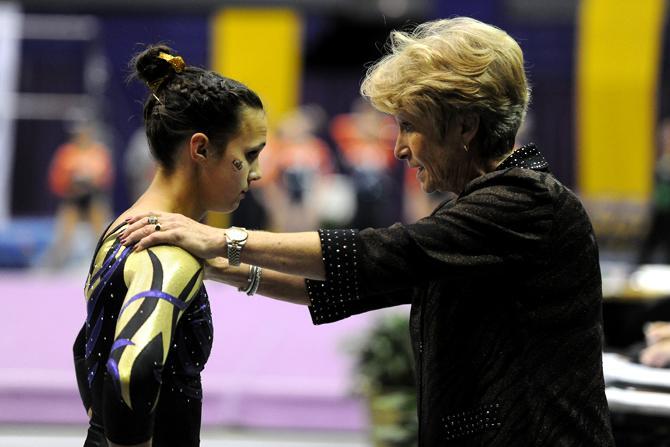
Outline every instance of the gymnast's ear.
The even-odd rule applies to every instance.
[[[189,154],[191,159],[195,161],[202,161],[206,160],[208,156],[209,142],[209,138],[204,134],[199,132],[192,135],[189,141]]]

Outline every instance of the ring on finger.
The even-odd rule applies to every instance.
[[[158,224],[158,218],[155,216],[149,216],[147,220],[148,224],[153,225]]]
[[[160,223],[156,223],[155,227],[154,228],[156,232],[161,231],[162,228]]]

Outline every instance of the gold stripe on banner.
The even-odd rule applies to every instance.
[[[577,179],[580,192],[587,197],[618,197],[636,200],[647,198],[651,189],[655,147],[654,141],[657,85],[660,62],[664,12],[664,0],[642,0],[638,2],[619,0],[582,0],[580,4],[577,72]]]
[[[259,94],[266,110],[270,127],[298,105],[302,68],[301,42],[302,22],[300,15],[293,10],[281,8],[225,8],[216,13],[212,19],[211,28],[211,65],[214,70],[226,76],[242,82]],[[212,224],[224,227],[227,223],[227,217],[215,213],[207,221]]]

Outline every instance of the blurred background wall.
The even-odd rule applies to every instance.
[[[95,119],[118,167],[116,177],[122,180],[128,178],[122,163],[134,131],[142,125],[140,105],[146,91],[138,82],[127,82],[129,57],[144,43],[164,41],[176,47],[190,63],[215,68],[258,89],[268,105],[271,124],[277,124],[294,106],[313,103],[320,105],[328,118],[350,111],[367,64],[378,57],[391,29],[406,27],[428,19],[466,14],[503,27],[523,45],[534,94],[526,138],[538,141],[560,180],[589,196],[627,199],[639,204],[650,196],[655,150],[654,126],[667,112],[664,78],[667,62],[665,55],[664,4],[661,0],[614,8],[606,1],[547,0],[540,3],[520,0],[432,1],[385,0],[373,1],[230,2],[198,1],[185,5],[179,2],[33,1],[22,2],[16,61],[4,70],[18,80],[18,98],[13,117],[14,142],[3,150],[10,155],[0,183],[6,185],[3,200],[5,217],[53,216],[58,202],[48,192],[46,174],[54,150],[66,139],[70,124],[85,117]],[[116,181],[112,191],[113,211],[121,211],[133,198],[125,181]],[[326,125],[318,130],[332,151],[340,171],[343,167]],[[397,208],[389,215],[399,219],[402,195],[395,191]],[[401,179],[403,174],[395,171],[394,178]]]
[[[131,134],[142,124],[140,104],[146,91],[140,83],[127,83],[129,57],[139,48],[138,44],[165,41],[177,48],[191,64],[216,67],[259,90],[270,106],[270,119],[276,123],[292,104],[315,103],[321,105],[329,116],[349,112],[366,65],[378,57],[390,30],[433,18],[457,15],[470,15],[501,26],[520,41],[524,49],[533,89],[533,138],[541,143],[557,175],[568,184],[576,185],[575,97],[578,25],[576,1],[544,1],[540,9],[535,3],[509,0],[444,2],[388,0],[363,2],[299,2],[299,9],[287,9],[291,2],[253,2],[253,10],[246,9],[251,3],[224,5],[199,1],[188,7],[174,2],[80,2],[24,2],[23,12],[27,14],[23,28],[26,37],[20,41],[20,72],[19,93],[34,94],[17,112],[16,147],[11,179],[10,215],[15,216],[52,215],[55,209],[54,199],[47,194],[46,177],[33,174],[46,171],[53,151],[65,139],[68,121],[81,118],[76,112],[93,113],[103,126],[104,134],[116,160],[122,160]],[[114,210],[122,210],[130,200],[123,181],[114,183]],[[288,33],[282,27],[292,28],[293,37],[282,36],[284,47],[274,52],[272,32]],[[278,9],[262,10],[268,22],[274,24],[274,29],[254,25],[261,14],[260,9],[269,4]],[[228,30],[225,15],[236,14],[229,22],[247,30]],[[263,42],[267,43],[265,51],[243,51]]]

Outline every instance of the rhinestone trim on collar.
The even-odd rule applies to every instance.
[[[498,166],[497,170],[516,167],[538,170],[547,169],[549,165],[545,158],[539,151],[534,143],[530,143],[517,149],[510,155]]]

